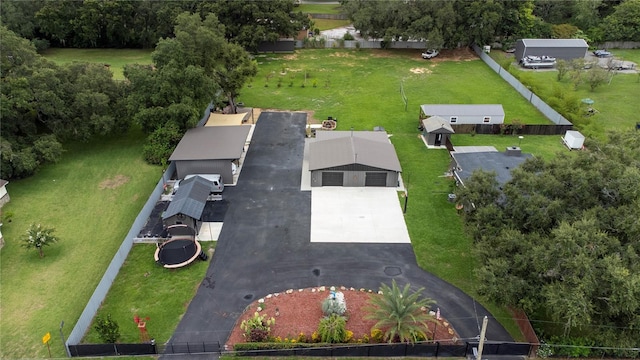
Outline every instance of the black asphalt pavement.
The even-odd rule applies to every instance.
[[[202,342],[225,343],[240,313],[253,301],[274,292],[325,285],[378,289],[381,283],[391,283],[392,278],[402,285],[409,283],[415,289],[425,287],[424,295],[434,299],[441,311],[462,338],[473,338],[479,335],[482,319],[486,314],[490,319],[486,339],[494,341],[514,341],[505,329],[479,304],[454,286],[419,268],[410,244],[366,244],[310,243],[311,192],[300,192],[301,172],[306,121],[306,114],[300,113],[262,112],[256,126],[237,186],[225,188],[224,198],[228,205],[224,219],[224,225],[206,276],[171,339],[169,343]]]

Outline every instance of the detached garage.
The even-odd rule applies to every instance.
[[[515,51],[515,58],[519,60],[527,56],[548,56],[569,61],[578,58],[585,58],[588,49],[588,45],[585,40],[581,39],[521,39],[516,42]]]
[[[233,183],[233,166],[232,162],[236,162],[242,155],[251,128],[249,124],[239,126],[225,126],[203,127],[194,128],[187,131],[172,154],[169,160],[176,163],[177,178],[182,179],[189,174],[220,174],[225,184]]]
[[[382,187],[397,187],[401,168],[395,149],[389,140],[386,131],[324,131],[316,133],[316,138],[309,145],[309,169],[311,173],[311,186],[334,186],[357,187],[369,186]]]

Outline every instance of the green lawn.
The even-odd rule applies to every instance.
[[[295,8],[294,9],[295,13],[299,11],[306,14],[339,14],[343,11],[341,5],[337,4],[327,4],[318,3],[314,4],[302,4]]]
[[[317,28],[322,31],[327,30],[333,29],[346,26],[352,23],[351,22],[350,20],[328,19],[313,19],[314,27]]]
[[[126,64],[152,64],[151,55],[154,49],[82,49],[60,48],[52,48],[43,53],[46,58],[59,64],[63,64],[75,62],[80,62],[101,63],[109,66],[114,75],[114,79],[120,80],[124,80],[123,69]]]
[[[164,344],[171,336],[197,289],[206,272],[209,262],[198,260],[187,267],[171,270],[166,269],[156,264],[152,258],[157,246],[150,244],[136,244],[132,249],[97,315],[104,316],[111,314],[113,320],[119,323],[121,334],[120,342],[127,343],[139,342],[139,331],[133,319],[136,314],[142,318],[150,317],[146,322],[149,336],[156,339],[158,344]],[[102,343],[96,332],[92,327],[83,340],[84,343]],[[202,242],[203,250],[209,254],[213,254],[209,250],[215,248],[215,242]]]
[[[43,357],[47,352],[40,339],[48,332],[52,334],[51,349],[53,355],[59,357],[65,354],[59,335],[59,324],[64,319],[66,334],[70,332],[135,218],[162,174],[160,168],[147,165],[140,155],[142,150],[141,133],[133,131],[127,135],[94,139],[88,143],[66,145],[67,151],[59,163],[43,167],[38,174],[26,179],[11,181],[7,187],[12,200],[2,210],[14,214],[12,222],[3,224],[2,231],[6,242],[0,253],[2,320],[0,324],[0,358],[24,358]],[[31,223],[38,223],[55,228],[61,242],[45,249],[45,258],[39,259],[37,251],[21,248],[19,239]]]
[[[417,57],[414,51],[398,51],[366,50],[358,51],[322,49],[299,51],[293,55],[261,57],[258,75],[253,83],[242,91],[242,101],[250,106],[294,110],[314,110],[317,120],[332,116],[338,119],[338,130],[370,130],[375,126],[383,126],[390,133],[403,168],[403,177],[409,193],[406,221],[418,262],[420,266],[457,286],[478,299],[474,284],[473,270],[476,264],[471,252],[471,239],[464,233],[461,220],[452,204],[447,201],[447,194],[453,191],[454,182],[443,176],[450,164],[450,158],[446,150],[426,150],[417,130],[420,103],[503,103],[508,121],[517,118],[528,124],[549,123],[542,115],[479,60],[459,62],[427,62]],[[563,148],[558,136],[526,136],[521,143],[524,151],[547,158]],[[518,142],[517,137],[508,136],[454,135],[453,145],[492,145],[501,150]],[[515,324],[505,310],[479,298],[516,338],[521,339]],[[406,112],[400,93],[401,81],[408,100]],[[281,74],[284,67],[286,74]]]

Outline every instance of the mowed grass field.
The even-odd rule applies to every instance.
[[[7,187],[12,199],[2,210],[14,214],[11,222],[5,222],[2,228],[5,244],[0,253],[0,266],[1,286],[0,358],[6,359],[46,357],[48,353],[41,339],[48,332],[52,334],[51,349],[53,357],[66,356],[59,334],[59,322],[65,321],[65,335],[70,332],[127,232],[161,175],[161,168],[146,164],[141,157],[143,134],[133,131],[126,135],[94,139],[90,142],[68,145],[60,163],[44,166],[38,174],[26,179],[11,181]],[[40,259],[36,250],[21,247],[20,238],[32,222],[56,228],[55,234],[61,239],[58,243],[44,249],[45,257]]]
[[[471,240],[464,232],[462,223],[453,205],[447,201],[447,195],[454,190],[454,182],[444,175],[450,164],[450,156],[446,150],[427,150],[417,131],[420,103],[502,103],[505,109],[507,122],[516,118],[528,124],[549,123],[543,116],[478,59],[458,61],[424,61],[417,51],[347,50],[321,50],[299,51],[294,54],[257,57],[260,64],[258,78],[242,91],[241,100],[250,106],[274,109],[299,110],[312,110],[317,121],[331,116],[338,119],[338,130],[372,130],[374,126],[382,126],[390,133],[403,169],[403,179],[408,189],[409,199],[405,217],[418,262],[420,266],[459,287],[477,299],[473,272],[476,262],[471,250]],[[557,151],[565,151],[558,136],[528,136],[521,142],[525,151],[547,158]],[[511,136],[488,136],[454,135],[453,145],[493,145],[500,150],[518,143],[519,138]],[[517,328],[506,310],[480,299],[515,337],[519,338]],[[408,101],[406,108],[401,96],[401,85]]]
[[[155,264],[153,258],[156,248],[154,244],[135,244],[112,286],[97,315],[105,317],[109,314],[119,324],[121,336],[119,341],[123,343],[135,343],[139,341],[140,335],[137,325],[133,320],[136,315],[145,320],[149,337],[155,339],[158,344],[163,344],[168,341],[187,308],[208,268],[209,261],[196,261],[187,267],[169,270]],[[83,343],[102,343],[96,330],[92,326],[83,339]],[[206,254],[212,255],[216,242],[203,242],[202,247]]]
[[[124,80],[123,69],[126,64],[152,64],[151,55],[154,49],[88,49],[52,48],[45,51],[43,54],[46,58],[56,63],[61,64],[76,62],[82,62],[99,63],[107,65],[113,73],[116,80]]]

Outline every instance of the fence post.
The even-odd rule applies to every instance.
[[[435,357],[437,358],[439,354],[439,347],[440,343],[438,342],[436,342],[436,346]]]

